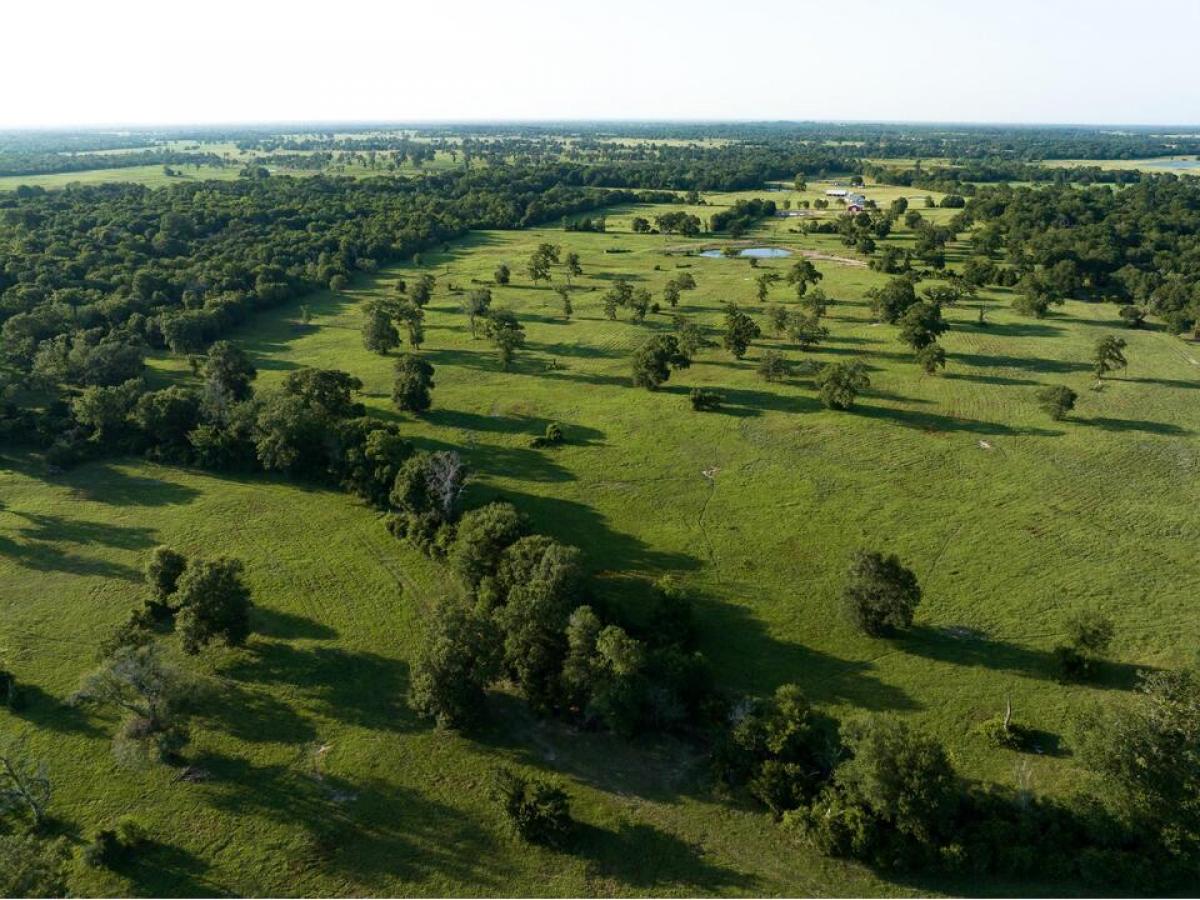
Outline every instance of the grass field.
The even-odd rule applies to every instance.
[[[173,166],[177,175],[164,174],[160,163],[153,166],[131,166],[106,169],[86,169],[81,172],[57,172],[46,175],[0,175],[0,192],[11,191],[22,185],[51,188],[64,187],[68,185],[133,184],[149,187],[164,187],[186,181],[213,180],[227,181],[235,179],[248,162],[253,162],[270,169],[272,173],[283,175],[312,175],[324,172],[334,175],[352,175],[356,178],[370,178],[377,175],[415,175],[424,172],[442,172],[463,166],[461,160],[455,163],[446,152],[438,151],[437,157],[417,168],[409,161],[391,172],[384,169],[373,169],[357,164],[337,164],[326,169],[288,169],[272,167],[270,154],[233,154],[228,166]],[[202,151],[210,151],[209,145],[202,145]]]
[[[509,497],[538,528],[582,548],[603,589],[618,594],[627,577],[677,573],[697,596],[702,646],[725,686],[761,694],[791,680],[839,716],[868,710],[901,714],[940,736],[966,777],[1010,783],[1023,759],[1039,792],[1065,793],[1087,778],[1071,756],[1070,712],[1129,688],[1137,668],[1189,663],[1198,650],[1200,466],[1200,349],[1158,330],[1121,329],[1113,307],[1072,301],[1042,322],[1013,315],[1006,292],[985,294],[989,326],[978,326],[974,306],[950,310],[945,375],[924,376],[890,326],[873,324],[863,292],[883,281],[831,237],[797,235],[788,219],[765,222],[755,239],[845,258],[815,260],[831,298],[829,342],[807,355],[765,334],[742,362],[715,347],[654,394],[629,386],[629,354],[670,317],[652,314],[643,325],[604,319],[599,296],[617,274],[659,295],[666,280],[684,269],[698,280],[679,310],[715,328],[727,299],[758,309],[748,262],[665,253],[715,242],[629,234],[629,219],[663,209],[613,209],[607,235],[544,231],[479,233],[423,260],[438,281],[422,353],[436,367],[433,411],[417,420],[390,409],[391,360],[362,350],[359,332],[362,303],[421,270],[400,265],[343,293],[311,296],[312,323],[300,325],[298,307],[264,314],[233,337],[259,365],[262,391],[299,366],[340,367],[365,381],[364,400],[377,416],[400,420],[417,446],[462,448],[476,472],[468,503]],[[807,852],[755,808],[715,800],[703,789],[703,761],[692,747],[668,741],[632,744],[532,720],[513,697],[494,695],[495,724],[472,742],[417,722],[401,700],[430,601],[451,588],[440,569],[389,536],[374,513],[342,494],[263,478],[224,477],[124,459],[50,476],[31,458],[7,453],[0,463],[0,573],[4,662],[32,692],[23,719],[3,712],[6,729],[28,726],[55,779],[54,814],[80,838],[128,811],[146,819],[159,845],[117,876],[79,868],[72,886],[78,894],[800,894],[1013,893],[1014,885],[890,880]],[[140,599],[139,569],[150,548],[163,541],[193,552],[244,558],[257,607],[258,632],[244,651],[219,651],[201,662],[221,691],[194,732],[190,754],[213,777],[198,784],[172,783],[172,770],[121,770],[107,749],[113,723],[60,704],[94,662],[95,641]],[[484,798],[487,770],[499,760],[556,773],[567,781],[583,829],[577,852],[565,855],[511,844]],[[848,555],[860,545],[900,553],[926,589],[914,629],[894,642],[861,637],[841,617],[838,600]],[[493,292],[525,322],[529,344],[510,373],[501,371],[490,345],[472,338],[451,288],[488,280],[499,262],[510,263],[517,283]],[[1116,657],[1095,686],[1059,685],[1050,655],[1065,612],[1086,604],[1105,610],[1117,623]],[[823,410],[807,377],[770,385],[755,376],[756,359],[769,347],[820,362],[858,357],[869,366],[872,385],[851,414]],[[540,240],[580,252],[584,268],[567,322],[552,289],[527,285],[523,263]],[[1020,755],[987,747],[971,728],[1000,710],[1011,695],[1017,721],[1041,731],[1039,754]],[[1129,370],[1095,390],[1087,359],[1096,338],[1111,332],[1129,339]],[[1052,423],[1031,398],[1038,385],[1066,383],[1081,394],[1073,419]],[[699,384],[726,395],[722,412],[693,413],[685,395]],[[528,446],[550,420],[563,423],[568,444],[545,452]],[[156,358],[152,378],[182,382],[192,378],[184,360]],[[883,205],[900,191],[867,189]],[[785,259],[764,261],[759,269],[786,270]],[[771,299],[789,303],[790,290],[779,284]]]
[[[22,185],[42,187],[48,189],[61,188],[74,183],[89,185],[108,183],[130,183],[143,184],[150,187],[160,187],[188,181],[207,180],[229,180],[236,179],[240,170],[239,166],[172,166],[180,175],[166,176],[160,163],[153,165],[121,167],[37,175],[0,176],[0,192],[11,191]]]
[[[1194,156],[1171,156],[1143,159],[1124,160],[1120,159],[1096,160],[1055,160],[1045,161],[1042,165],[1054,167],[1098,166],[1103,169],[1138,170],[1154,173],[1200,174],[1200,159]]]

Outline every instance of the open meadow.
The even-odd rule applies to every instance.
[[[829,184],[812,182],[809,190],[702,195],[712,205],[609,208],[606,234],[542,229],[476,232],[433,253],[304,300],[260,314],[228,337],[252,356],[263,392],[300,367],[338,368],[359,377],[370,414],[398,423],[419,449],[460,449],[474,471],[466,505],[511,498],[538,530],[577,547],[611,603],[627,602],[630,582],[674,573],[697,599],[700,646],[722,686],[760,696],[794,681],[821,707],[845,719],[866,711],[896,713],[939,737],[964,776],[1064,797],[1089,779],[1072,755],[1071,713],[1095,699],[1130,690],[1139,669],[1187,665],[1199,652],[1200,348],[1160,329],[1126,330],[1112,305],[1071,300],[1041,321],[1015,315],[1010,290],[991,288],[947,311],[945,373],[926,376],[891,325],[874,323],[865,292],[888,281],[832,235],[800,235],[795,218],[767,219],[744,239],[811,257],[831,300],[827,341],[806,352],[771,333],[753,278],[766,270],[784,274],[797,257],[749,261],[695,255],[728,239],[633,234],[631,220],[685,209],[702,217],[738,198],[818,199]],[[434,729],[405,706],[409,670],[432,602],[458,587],[440,566],[389,535],[377,513],[344,493],[263,476],[218,475],[124,457],[54,474],[32,456],[6,449],[0,457],[0,574],[7,614],[0,626],[4,662],[32,692],[25,710],[0,712],[7,727],[35,726],[30,743],[56,774],[53,808],[82,831],[135,811],[156,835],[152,850],[117,870],[73,868],[76,894],[241,895],[1011,894],[1013,885],[880,875],[806,850],[758,808],[712,797],[701,752],[676,738],[625,740],[536,719],[506,690],[491,694],[492,723],[473,739]],[[244,648],[209,652],[199,663],[212,685],[187,753],[204,778],[181,781],[173,768],[121,768],[107,749],[115,722],[63,703],[94,663],[96,642],[141,600],[141,568],[151,548],[166,543],[190,553],[241,557],[255,602],[255,633]],[[434,366],[433,408],[422,417],[396,413],[391,401],[394,358],[365,351],[360,334],[364,305],[426,271],[437,278],[420,355]],[[514,844],[482,798],[496,762],[557,774],[567,782],[582,835],[573,854]],[[890,641],[863,636],[844,619],[840,599],[850,553],[862,547],[898,553],[925,589],[913,627]],[[671,330],[671,313],[690,315],[714,340],[727,301],[752,313],[764,330],[742,361],[714,345],[654,393],[631,385],[630,354],[651,335]],[[1069,611],[1098,608],[1115,622],[1114,652],[1092,684],[1061,684],[1052,653]],[[507,372],[487,340],[473,338],[461,306],[464,292],[482,285],[522,320],[528,341]],[[620,276],[661,299],[665,283],[685,271],[698,286],[640,323],[604,317],[600,295]],[[865,363],[872,383],[849,413],[824,409],[802,364],[852,359]],[[580,254],[568,319],[553,288],[565,279],[557,265],[550,285],[530,285],[524,263],[542,241]],[[1037,741],[1025,754],[993,747],[973,731],[1010,701]],[[1099,336],[1126,337],[1129,368],[1098,385],[1087,358]],[[1036,389],[1067,384],[1081,397],[1072,417],[1053,422],[1034,401]],[[153,384],[199,384],[184,358],[161,353],[150,360]],[[955,211],[921,208],[925,190],[867,186],[881,208],[900,195],[935,224]],[[781,350],[798,368],[781,384],[761,380],[755,369],[767,349]],[[720,411],[693,412],[687,393],[699,385],[724,395]],[[540,450],[529,445],[552,421],[563,425],[565,445]],[[768,302],[795,305],[793,289],[778,282]],[[512,285],[491,285],[499,264],[512,266]],[[914,235],[898,223],[890,243],[903,247]]]

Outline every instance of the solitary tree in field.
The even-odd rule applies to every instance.
[[[241,561],[222,557],[214,560],[192,560],[180,580],[175,596],[179,605],[178,628],[183,648],[188,654],[195,654],[212,641],[219,638],[228,646],[242,646],[250,633],[249,613],[251,605],[250,594],[242,579],[243,567]]]
[[[409,300],[418,307],[422,308],[427,305],[432,296],[433,290],[436,282],[433,276],[428,273],[424,273],[420,277],[409,293]]]
[[[936,342],[927,345],[918,350],[915,355],[918,363],[927,374],[934,375],[940,367],[944,370],[946,362],[946,353],[943,347]]]
[[[363,344],[366,349],[381,355],[385,355],[400,344],[400,336],[387,309],[381,303],[372,303],[365,308],[362,335]]]
[[[676,281],[673,279],[667,282],[663,290],[663,298],[666,303],[673,308],[677,306],[680,298],[680,287]]]
[[[1041,389],[1035,395],[1039,405],[1054,420],[1063,420],[1074,409],[1078,396],[1076,392],[1064,385],[1052,385]]]
[[[467,316],[470,329],[473,338],[477,337],[478,318],[485,316],[490,308],[492,300],[491,290],[485,288],[469,291],[462,302],[463,311]]]
[[[873,314],[881,321],[890,324],[897,323],[908,309],[918,302],[912,277],[905,275],[893,277],[884,287],[870,289],[867,294],[871,301]]]
[[[772,331],[777,336],[781,336],[786,333],[789,319],[789,311],[787,307],[782,305],[773,305],[767,309],[768,318]]]
[[[602,298],[603,306],[606,317],[615,321],[617,308],[630,305],[634,295],[633,287],[628,280],[621,278],[616,280]]]
[[[681,350],[678,339],[674,335],[660,334],[650,337],[635,353],[632,361],[633,373],[633,384],[653,390],[668,380],[672,369],[680,369],[690,367],[691,359]]]
[[[820,318],[826,314],[828,306],[834,305],[835,301],[829,298],[823,290],[819,288],[815,288],[803,297],[800,302],[802,307],[815,317]]]
[[[724,326],[723,344],[732,354],[735,358],[740,359],[744,356],[752,341],[761,335],[761,329],[749,315],[743,312],[734,304],[730,303],[726,307]]]
[[[676,315],[673,320],[673,324],[681,351],[690,358],[702,349],[714,345],[712,341],[706,337],[701,327],[684,315]]]
[[[799,346],[802,351],[807,351],[821,343],[829,334],[829,330],[821,324],[818,316],[806,314],[803,310],[788,310],[785,327],[788,338]]]
[[[414,349],[419,350],[424,340],[424,330],[423,326],[424,312],[420,305],[413,302],[405,302],[397,305],[395,314],[398,322],[403,323],[406,328],[409,345]]]
[[[1121,319],[1129,328],[1134,329],[1143,327],[1146,316],[1146,310],[1133,304],[1122,306],[1118,314]]]
[[[785,380],[790,372],[790,366],[786,357],[777,350],[767,350],[763,354],[758,367],[758,373],[760,377],[769,382],[777,382]]]
[[[776,272],[767,271],[762,273],[756,277],[757,292],[757,296],[760,302],[766,302],[771,286],[780,280],[780,275]]]
[[[402,411],[418,413],[427,411],[431,405],[431,389],[435,386],[433,379],[434,369],[432,365],[417,355],[411,353],[402,355],[396,362],[392,396],[395,406]]]
[[[911,625],[915,609],[921,598],[921,590],[914,573],[902,565],[898,557],[893,554],[885,556],[877,552],[861,550],[854,555],[848,573],[843,599],[847,612],[855,624],[869,635],[882,636]]]
[[[568,286],[572,285],[571,279],[582,275],[583,271],[579,254],[573,251],[566,254],[564,259],[564,263],[566,270]]]
[[[550,265],[559,261],[560,247],[547,243],[541,243],[531,255],[527,267],[528,274],[535,285],[539,280],[550,280]]]
[[[870,379],[862,363],[856,360],[849,362],[838,362],[826,364],[817,373],[815,381],[822,402],[828,409],[848,410],[852,407],[859,392],[870,386]]]
[[[1124,368],[1128,365],[1124,352],[1127,343],[1124,339],[1109,335],[1101,338],[1096,343],[1092,358],[1095,373],[1098,378],[1103,378],[1108,372]]]
[[[126,715],[114,746],[115,752],[126,746],[139,746],[161,759],[175,752],[187,738],[184,728],[186,704],[196,691],[196,683],[181,670],[165,661],[157,642],[136,646],[121,646],[105,659],[97,670],[84,678],[79,689],[71,698],[72,704],[95,704]]]
[[[900,330],[899,339],[910,346],[915,351],[919,351],[934,343],[949,329],[949,325],[942,316],[941,306],[936,303],[921,301],[909,307],[899,319]]]
[[[506,264],[502,263],[495,269],[493,277],[496,285],[508,285],[511,279],[511,268]]]
[[[639,323],[643,322],[650,308],[652,300],[650,292],[644,288],[637,288],[633,293],[630,299],[629,304],[632,313],[631,317],[632,321]]]
[[[491,311],[484,321],[485,334],[497,348],[502,367],[506,370],[510,368],[517,350],[523,347],[525,342],[525,330],[513,312],[505,308]]]
[[[798,298],[803,298],[810,284],[815,284],[823,279],[823,275],[808,259],[803,259],[796,262],[790,269],[786,278],[787,283],[794,286]]]
[[[569,288],[563,285],[559,285],[554,289],[560,299],[564,318],[569,319],[573,312],[573,308],[571,300]]]

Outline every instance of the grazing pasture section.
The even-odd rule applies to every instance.
[[[1062,797],[1090,782],[1073,753],[1071,715],[1084,704],[1128,693],[1138,670],[1178,667],[1196,659],[1200,618],[1200,348],[1160,328],[1127,329],[1113,305],[1070,300],[1039,320],[1016,314],[1012,289],[991,287],[945,308],[945,370],[926,375],[892,324],[877,322],[866,293],[890,281],[833,234],[804,234],[798,217],[763,218],[740,238],[634,233],[634,220],[682,212],[704,219],[742,199],[769,198],[794,207],[823,198],[836,179],[809,181],[804,191],[699,192],[694,203],[609,207],[604,231],[476,231],[436,252],[262,313],[226,335],[257,367],[256,391],[271,392],[302,367],[345,370],[363,382],[357,400],[423,450],[459,449],[472,470],[466,506],[505,498],[530,517],[534,530],[580,548],[599,595],[614,605],[630,601],[629,582],[675,575],[695,598],[699,645],[723,688],[760,697],[795,681],[820,709],[848,720],[865,712],[892,713],[937,736],[965,777]],[[25,709],[0,712],[5,730],[26,729],[56,778],[52,811],[85,832],[134,811],[156,835],[154,844],[127,867],[71,870],[76,894],[511,894],[582,895],[1014,893],[1039,887],[931,876],[897,881],[803,847],[758,808],[714,795],[704,750],[677,737],[626,739],[535,718],[508,687],[489,694],[490,723],[470,739],[432,728],[404,700],[434,602],[462,590],[444,568],[388,534],[378,513],[342,492],[262,475],[220,475],[125,457],[52,472],[33,453],[5,449],[0,457],[0,647],[29,694]],[[94,662],[96,643],[142,599],[141,567],[155,545],[244,559],[256,630],[243,649],[216,649],[197,662],[212,689],[193,724],[188,770],[119,767],[107,749],[115,722],[64,703]],[[397,412],[391,400],[395,357],[363,349],[364,310],[425,274],[434,278],[419,356],[434,367],[433,407],[421,416]],[[572,853],[521,846],[505,835],[487,798],[490,772],[500,762],[559,777],[569,788],[581,834]],[[847,564],[857,549],[886,548],[915,572],[925,593],[912,626],[888,641],[856,631],[841,607]],[[1085,607],[1108,615],[1118,637],[1097,679],[1064,685],[1054,655],[1067,614]],[[651,336],[673,334],[675,314],[686,316],[714,342],[653,392],[632,385],[631,357]],[[770,308],[800,306],[786,275],[803,258],[820,272],[828,337],[808,350],[770,329]],[[524,325],[527,340],[507,370],[486,338],[473,337],[462,301],[483,287]],[[848,413],[822,407],[813,378],[818,365],[860,360],[871,382]],[[992,746],[977,731],[1010,704],[1033,738],[1023,752]],[[742,359],[720,347],[726,304],[734,302],[763,329]],[[564,264],[531,283],[525,264],[545,242],[580,257],[563,312]],[[900,196],[936,225],[956,211],[922,206],[927,190],[868,184],[861,189],[883,209]],[[149,359],[153,385],[200,385],[186,358],[160,351]],[[1124,337],[1128,368],[1097,381],[1089,356],[1101,336]],[[607,316],[603,296],[620,279],[656,302],[639,323],[626,306]],[[1054,384],[1079,394],[1071,416],[1051,420],[1034,395]],[[785,247],[792,256],[752,260],[698,255],[709,246]],[[781,353],[792,368],[780,381],[758,376],[766,352]],[[698,413],[688,400],[696,387],[720,394],[719,409]],[[671,307],[663,290],[684,273],[696,281]],[[530,446],[554,422],[562,427],[561,445]],[[898,222],[888,244],[912,247],[916,234]],[[946,263],[961,268],[966,245],[949,245]],[[508,285],[493,283],[501,264],[512,269]],[[779,274],[759,300],[758,278]]]

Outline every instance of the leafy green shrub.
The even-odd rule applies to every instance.
[[[719,409],[723,401],[723,396],[718,392],[711,390],[697,387],[692,389],[688,398],[694,411],[713,411]]]
[[[105,867],[111,867],[119,862],[123,855],[121,842],[115,829],[101,829],[84,849],[82,855],[82,859],[87,865],[98,868]]]
[[[990,718],[976,726],[974,731],[992,745],[1001,748],[1016,750],[1023,750],[1029,746],[1030,738],[1029,730],[1023,726],[1010,721],[1006,722],[1006,717],[1002,714]]]
[[[1078,396],[1076,392],[1064,385],[1053,385],[1038,390],[1035,395],[1039,406],[1044,411],[1054,420],[1061,421],[1074,409]]]
[[[555,446],[563,443],[565,439],[564,433],[561,425],[555,422],[551,422],[546,426],[545,433],[532,439],[531,443],[531,447],[536,448],[551,446]]]
[[[875,636],[886,636],[901,628],[911,625],[915,609],[920,601],[922,593],[914,573],[903,565],[895,554],[885,556],[877,552],[857,551],[852,560],[843,594],[844,606],[852,621],[865,633]]]
[[[562,847],[570,837],[573,827],[567,794],[558,784],[539,778],[528,778],[506,769],[498,769],[494,776],[493,797],[499,804],[508,826],[517,837],[528,842],[554,847]]]

